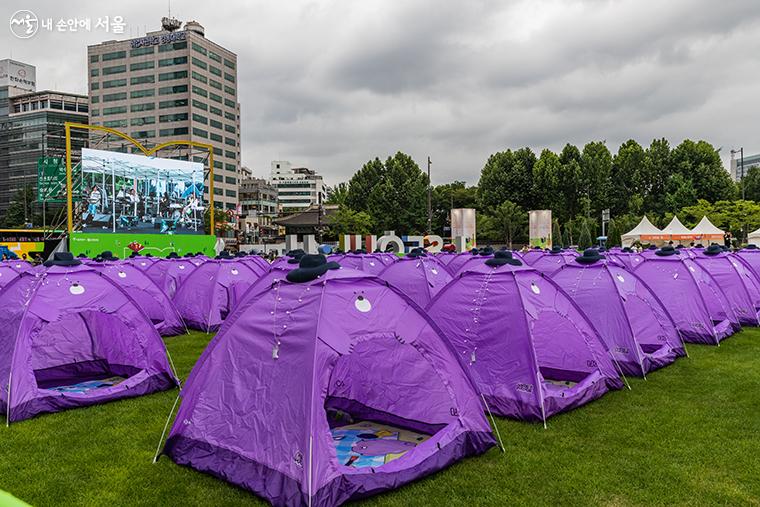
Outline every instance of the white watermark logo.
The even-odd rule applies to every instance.
[[[19,10],[12,15],[10,19],[10,29],[14,36],[21,39],[27,39],[32,37],[39,31],[39,21],[36,15],[32,12],[28,10]]]

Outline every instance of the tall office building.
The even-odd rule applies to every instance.
[[[0,60],[0,212],[5,210],[23,188],[36,189],[39,157],[65,157],[66,151],[64,122],[88,123],[88,98],[82,95],[53,91],[36,91],[36,70],[34,66],[11,60]],[[72,158],[76,163],[87,140],[86,133],[76,132],[72,136]]]
[[[293,167],[289,161],[271,161],[270,184],[277,188],[280,211],[304,211],[314,204],[320,204],[324,202],[326,189],[322,176],[318,175],[315,171],[304,167]]]
[[[240,229],[246,243],[256,243],[276,238],[279,229],[272,221],[277,217],[278,207],[277,198],[278,192],[276,188],[268,183],[263,179],[257,178],[249,173],[241,179],[239,193],[241,212],[241,220]]]
[[[145,145],[154,146],[168,141],[191,140],[212,145],[214,153],[214,199],[216,207],[237,208],[240,173],[240,109],[237,97],[237,55],[206,38],[204,28],[195,21],[186,22],[180,30],[181,22],[164,17],[161,30],[147,33],[145,37],[119,41],[108,41],[88,47],[88,67],[91,123],[117,129],[128,134]],[[164,150],[159,156],[190,159],[190,149]],[[192,160],[206,162],[205,155],[193,149]]]

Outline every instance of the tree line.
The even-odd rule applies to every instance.
[[[719,153],[708,141],[685,140],[673,148],[664,137],[644,146],[633,140],[625,141],[613,155],[604,141],[591,141],[581,148],[568,143],[558,154],[546,148],[537,155],[530,148],[510,149],[492,154],[481,169],[478,183],[473,186],[457,181],[432,187],[432,232],[445,236],[449,235],[449,209],[462,207],[478,209],[478,241],[511,244],[527,243],[528,237],[528,209],[552,209],[554,244],[590,246],[601,232],[601,210],[610,209],[611,218],[607,232],[610,244],[619,244],[621,235],[635,226],[644,214],[661,228],[677,213],[686,226],[694,226],[705,214],[719,227],[729,230],[738,238],[760,226],[760,168],[751,168],[744,180],[747,201],[738,200],[742,185],[733,182],[722,164]],[[340,205],[332,220],[331,230],[333,237],[345,233],[365,234],[393,230],[409,234],[421,234],[427,231],[427,176],[410,156],[400,152],[383,161],[378,158],[368,161],[347,181],[331,189],[328,202]]]

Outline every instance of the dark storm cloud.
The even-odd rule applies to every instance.
[[[422,165],[428,154],[433,158],[435,182],[461,178],[474,183],[489,153],[507,148],[560,149],[567,142],[579,144],[604,139],[612,150],[631,136],[644,144],[663,136],[678,144],[684,137],[703,138],[726,148],[743,145],[749,153],[760,151],[760,145],[752,146],[752,128],[760,110],[755,91],[760,72],[759,51],[760,4],[753,0],[722,2],[708,0],[466,1],[398,0],[254,2],[175,2],[171,13],[183,20],[196,19],[205,26],[208,37],[239,54],[239,95],[242,113],[243,161],[262,176],[268,173],[269,160],[285,159],[320,170],[332,184],[346,179],[368,159],[406,150]],[[15,58],[37,65],[39,87],[86,92],[86,46],[117,36],[100,33],[42,33],[27,42],[12,39],[6,29],[0,41]],[[90,1],[71,3],[9,0],[0,5],[0,21],[19,8],[31,9],[41,17],[123,16],[129,24],[127,36],[138,36],[157,27],[168,7],[141,0],[123,5]]]

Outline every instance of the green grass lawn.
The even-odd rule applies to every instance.
[[[443,505],[699,505],[760,505],[760,329],[748,329],[725,341],[720,347],[689,345],[690,357],[650,375],[647,380],[630,379],[632,390],[613,392],[579,410],[550,419],[547,431],[539,424],[527,424],[503,419],[496,421],[506,445],[505,455],[495,448],[482,456],[464,460],[449,469],[395,491],[369,499],[365,504],[378,506]],[[217,479],[174,464],[165,456],[155,465],[151,461],[169,411],[178,392],[174,391],[42,416],[0,428],[0,487],[33,505],[261,505],[255,496]],[[181,378],[185,379],[210,336],[197,333],[166,340]]]

